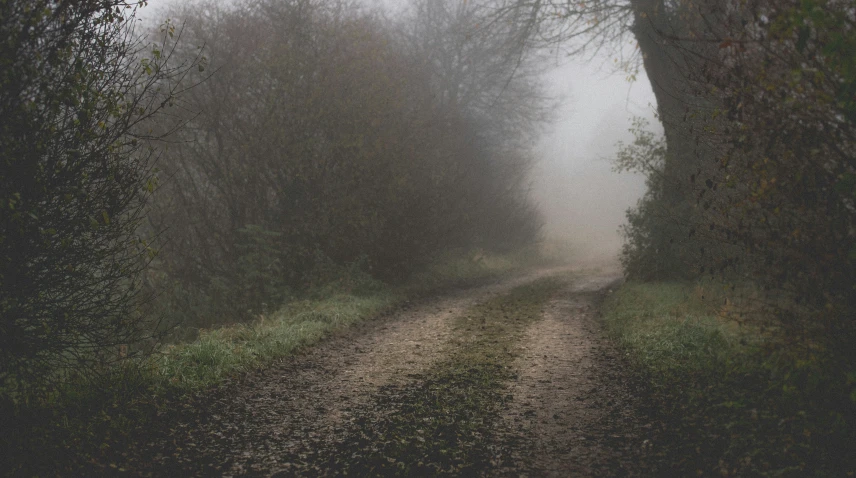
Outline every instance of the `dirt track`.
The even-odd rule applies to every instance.
[[[595,318],[600,299],[617,277],[614,272],[576,272],[545,270],[486,286],[459,291],[355,328],[289,360],[193,399],[182,412],[161,425],[157,437],[131,451],[126,469],[159,476],[192,475],[337,475],[348,471],[352,474],[458,474],[552,476],[636,475],[644,472],[645,428],[639,421],[621,359],[602,336]],[[469,468],[427,468],[407,463],[409,454],[387,459],[401,468],[365,458],[373,454],[384,458],[390,446],[414,451],[426,441],[420,426],[391,428],[389,424],[429,393],[438,400],[444,399],[436,384],[458,394],[463,386],[438,377],[438,367],[468,345],[460,324],[475,305],[499,300],[517,287],[557,273],[568,278],[535,309],[539,316],[520,329],[519,337],[503,345],[509,365],[502,365],[501,383],[490,393],[487,406],[473,398],[479,425],[467,429],[477,443],[469,444],[461,437],[460,448],[475,446],[487,457]]]
[[[645,428],[637,416],[624,365],[617,352],[604,337],[596,320],[600,299],[615,282],[615,277],[608,274],[586,274],[580,276],[550,301],[545,308],[542,319],[528,329],[522,345],[523,352],[514,363],[520,377],[509,386],[514,399],[501,418],[507,434],[523,433],[531,444],[530,476],[570,476],[639,475],[645,470],[644,455],[647,446]],[[518,474],[521,469],[506,470],[510,476]]]

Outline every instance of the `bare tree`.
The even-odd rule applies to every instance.
[[[437,1],[417,0],[410,3],[410,11],[401,22],[399,29],[409,57],[429,77],[432,96],[431,103],[439,135],[457,138],[465,148],[457,147],[463,154],[455,159],[454,170],[469,203],[482,206],[482,212],[471,219],[482,223],[479,241],[486,245],[503,236],[518,244],[507,228],[503,234],[497,234],[496,226],[506,221],[525,223],[521,216],[535,217],[531,208],[503,217],[511,211],[496,206],[507,201],[526,203],[527,177],[531,163],[529,151],[540,128],[550,117],[553,105],[542,89],[540,76],[545,63],[540,51],[527,41],[529,19],[509,15],[500,22],[494,21],[496,3],[481,1],[465,2],[450,0]],[[530,226],[519,228],[521,238],[538,234]]]
[[[439,1],[416,0],[411,5],[411,13],[403,21],[402,30],[410,56],[423,63],[422,67],[431,77],[435,108],[466,115],[479,126],[492,144],[503,145],[520,141],[514,147],[524,147],[538,128],[549,116],[550,104],[540,86],[539,76],[543,71],[541,52],[526,41],[528,23],[510,17],[494,22],[493,2],[443,0]]]
[[[519,147],[537,122],[522,115],[509,119],[487,114],[488,100],[510,110],[511,104],[503,95],[519,94],[515,101],[533,117],[541,114],[537,101],[523,100],[523,91],[536,91],[532,78],[521,74],[514,82],[490,69],[481,76],[469,67],[487,68],[501,51],[482,48],[476,61],[460,68],[467,73],[452,107],[447,81],[439,81],[428,49],[416,49],[382,23],[343,1],[294,0],[286,2],[246,2],[226,7],[204,2],[175,15],[187,17],[188,37],[205,46],[215,75],[186,97],[187,123],[164,158],[163,167],[170,180],[161,190],[152,215],[153,223],[169,230],[167,250],[157,265],[178,287],[200,303],[225,303],[193,315],[216,320],[278,304],[286,290],[305,288],[328,263],[338,267],[361,260],[377,277],[399,280],[447,249],[490,245],[517,246],[537,238],[538,218],[525,195],[528,158]],[[465,89],[479,87],[477,79],[491,80],[494,89],[464,94]],[[517,66],[506,61],[505,74]]]

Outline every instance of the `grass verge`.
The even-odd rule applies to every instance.
[[[738,327],[724,319],[710,296],[711,285],[655,283],[651,284],[628,283],[604,303],[604,322],[608,332],[625,350],[652,394],[650,414],[663,426],[654,440],[660,474],[743,476],[849,476],[856,470],[854,456],[854,403],[847,365],[821,353],[794,350],[773,337]]]
[[[154,364],[155,379],[160,387],[196,390],[219,383],[225,377],[256,368],[277,359],[291,354],[303,347],[314,344],[334,331],[381,315],[414,298],[433,294],[447,288],[471,285],[499,277],[537,262],[537,257],[528,251],[504,256],[492,256],[481,254],[461,254],[445,257],[397,288],[378,283],[355,288],[369,293],[348,293],[327,287],[307,294],[314,299],[293,301],[268,317],[261,317],[254,324],[239,324],[201,332],[198,338],[192,342],[169,347]]]
[[[170,346],[152,365],[153,378],[159,387],[187,390],[196,390],[216,384],[228,376],[254,369],[279,358],[290,355],[301,348],[316,343],[334,331],[388,312],[401,302],[403,295],[390,290],[383,290],[368,296],[358,296],[341,294],[325,299],[298,302],[287,305],[269,317],[262,317],[255,324],[239,324],[202,332],[196,340],[190,343]]]

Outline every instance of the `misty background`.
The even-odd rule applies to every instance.
[[[571,56],[559,49],[545,56],[545,82],[547,93],[557,101],[553,120],[545,127],[536,147],[537,161],[531,174],[532,193],[546,221],[544,233],[546,241],[561,245],[562,251],[594,260],[615,260],[623,241],[620,228],[626,221],[626,210],[635,205],[645,192],[645,177],[631,172],[615,173],[612,162],[618,142],[631,142],[633,137],[629,130],[633,117],[645,117],[657,132],[663,131],[656,117],[656,101],[644,69],[632,80],[616,66],[615,58],[608,54]],[[408,2],[400,0],[361,0],[365,7],[387,17],[397,17]],[[169,0],[153,4],[142,11],[141,19],[150,24],[162,22],[175,1]]]
[[[645,192],[645,177],[631,172],[615,173],[611,163],[618,142],[631,142],[633,138],[629,131],[633,117],[645,117],[656,132],[663,131],[656,119],[656,100],[644,70],[640,70],[632,82],[616,65],[615,58],[608,54],[569,56],[560,47],[546,58],[545,83],[549,94],[558,101],[553,121],[546,127],[536,148],[537,162],[532,172],[533,194],[545,218],[545,240],[561,244],[562,251],[596,261],[615,260],[623,241],[619,227],[626,222],[626,210],[635,205]],[[394,16],[408,3],[400,0],[362,0],[368,6]],[[635,42],[625,48],[635,50]]]
[[[633,137],[628,130],[633,116],[649,118],[654,125],[655,99],[643,71],[634,83],[627,80],[626,75],[611,68],[611,59],[600,57],[587,61],[553,57],[553,69],[548,73],[547,83],[551,93],[561,100],[553,123],[546,128],[537,148],[539,160],[533,172],[534,194],[546,219],[546,235],[548,239],[569,241],[572,251],[588,257],[595,255],[602,259],[614,258],[623,243],[618,229],[625,221],[625,213],[645,192],[644,176],[631,173],[616,173],[611,168],[617,142],[631,142]]]

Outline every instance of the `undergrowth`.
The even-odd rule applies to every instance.
[[[608,331],[623,347],[651,392],[651,416],[664,426],[653,439],[661,473],[734,476],[846,476],[854,472],[854,403],[847,377],[847,365],[816,350],[796,349],[772,334],[738,326],[729,319],[723,307],[724,298],[713,284],[659,283],[628,283],[617,291],[604,305],[604,322]]]
[[[294,300],[268,316],[260,316],[256,322],[249,324],[238,324],[201,332],[195,341],[168,347],[153,365],[157,381],[167,387],[178,387],[191,390],[213,385],[227,376],[254,368],[276,359],[289,355],[304,346],[314,344],[333,331],[388,312],[409,299],[436,292],[445,288],[472,284],[493,278],[535,262],[538,258],[528,251],[502,256],[493,256],[476,252],[444,256],[405,284],[394,287],[375,281],[366,276],[355,278],[342,277],[309,290],[303,300]]]
[[[299,302],[287,305],[269,317],[262,317],[254,324],[240,324],[202,332],[199,338],[193,342],[170,347],[153,363],[155,379],[166,387],[179,387],[185,389],[197,389],[216,384],[225,377],[255,368],[273,360],[289,355],[301,347],[315,343],[333,331],[381,314],[390,310],[401,300],[402,295],[386,290],[366,297],[340,294],[326,299]]]
[[[516,252],[502,255],[489,254],[479,250],[467,252],[450,253],[437,259],[422,271],[413,275],[403,289],[407,293],[411,295],[421,295],[452,287],[470,284],[514,271],[526,267],[555,262],[553,258],[545,258],[542,251],[533,247],[529,247]]]

